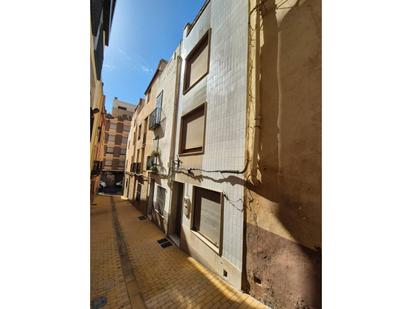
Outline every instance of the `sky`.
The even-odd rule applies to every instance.
[[[106,97],[106,111],[111,112],[114,97],[131,104],[137,104],[139,98],[144,97],[144,93],[154,73],[161,58],[169,60],[182,38],[184,27],[188,22],[192,22],[205,0],[117,0],[108,47],[105,47],[102,79],[104,86],[103,90]]]

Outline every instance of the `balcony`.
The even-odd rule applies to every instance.
[[[149,128],[150,130],[154,130],[161,125],[161,109],[162,108],[158,107],[153,110],[154,111],[150,114],[149,119]]]
[[[133,164],[132,162],[130,169],[130,173],[135,174],[136,174],[140,173],[141,169],[141,163],[135,162]]]

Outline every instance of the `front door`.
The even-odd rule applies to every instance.
[[[173,225],[172,230],[170,234],[174,234],[179,240],[180,238],[182,219],[182,210],[183,204],[184,188],[184,184],[179,182],[174,182],[173,184],[175,196],[174,201],[174,208]]]

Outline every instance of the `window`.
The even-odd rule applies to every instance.
[[[179,153],[182,154],[200,153],[203,152],[204,139],[205,121],[205,103],[194,110],[187,114],[182,117],[181,121],[181,125],[180,146]]]
[[[138,128],[138,140],[140,140],[141,136],[141,129],[142,125],[140,124]]]
[[[122,137],[122,144],[127,144],[128,138],[129,137]]]
[[[115,123],[111,123],[110,125],[110,129],[116,130],[117,126],[117,124]]]
[[[143,137],[143,144],[147,143],[146,142],[146,134],[148,127],[148,117],[146,117],[144,121],[144,126],[143,130],[144,128]]]
[[[118,133],[122,133],[124,129],[123,123],[122,122],[118,122],[117,124],[116,131]]]
[[[115,140],[115,136],[113,135],[109,135],[108,140],[110,142],[114,142]]]
[[[113,153],[114,150],[113,147],[107,147],[107,149],[106,153]]]
[[[198,187],[194,187],[194,203],[193,226],[192,228],[203,236],[208,240],[215,246],[219,248],[221,241],[221,219],[223,207],[222,206],[222,202],[221,193],[213,191]]]
[[[118,109],[123,110],[127,110],[127,108],[120,106],[118,106]]]
[[[126,125],[123,127],[123,131],[129,132],[130,130],[130,126]]]
[[[114,156],[119,156],[120,154],[121,148],[119,147],[114,147],[114,151],[113,152]]]
[[[111,166],[112,164],[112,160],[106,160],[105,163],[106,166]]]
[[[120,154],[124,155],[125,153],[126,155],[126,149],[124,148],[122,148],[120,152]]]
[[[119,161],[118,165],[120,169],[124,169],[125,165],[125,161]]]
[[[186,92],[194,85],[206,75],[207,75],[209,67],[209,31],[208,31],[186,58],[186,65],[184,79],[184,86],[183,91]]]
[[[165,204],[166,189],[160,186],[156,185],[156,192],[155,197],[154,208],[162,215],[163,215]]]
[[[101,129],[101,127],[98,127],[98,142],[102,141],[101,140],[102,127]]]
[[[150,115],[149,122],[149,129],[154,130],[161,125],[162,104],[163,95],[163,91],[157,96],[156,101],[156,107]]]

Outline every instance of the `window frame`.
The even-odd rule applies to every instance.
[[[153,210],[159,214],[160,216],[164,217],[165,210],[166,204],[166,196],[167,192],[166,188],[158,184],[155,184],[156,188],[156,194],[154,195],[153,204]],[[157,196],[159,188],[163,190],[164,190],[164,200],[163,209],[161,210],[156,208],[157,198]]]
[[[206,118],[207,112],[207,102],[204,102],[190,111],[184,114],[180,117],[180,131],[179,146],[178,150],[179,156],[184,156],[195,155],[204,154],[205,148],[206,127],[207,117]],[[203,134],[203,141],[201,150],[185,151],[184,148],[183,144],[184,144],[183,140],[184,134],[184,126],[183,124],[188,122],[184,122],[184,118],[190,117],[191,116],[197,112],[203,108],[204,123]],[[184,141],[186,140],[185,138]],[[193,148],[196,149],[198,148]]]
[[[221,257],[223,250],[223,238],[224,216],[224,196],[223,192],[217,191],[204,187],[192,185],[192,199],[193,211],[191,211],[191,215],[190,228],[191,232],[196,236],[210,248]],[[204,235],[199,231],[198,232],[195,228],[196,196],[196,188],[214,192],[220,194],[220,203],[221,209],[220,216],[220,230],[218,246],[215,245],[208,237]]]
[[[188,92],[200,82],[207,75],[208,75],[210,67],[210,54],[211,32],[211,27],[201,38],[192,49],[189,54],[185,57],[185,71],[183,75],[183,95],[184,95]],[[198,52],[200,48],[206,41],[207,43],[208,54],[207,65],[207,69],[205,73],[195,82],[191,85],[190,86],[190,81],[189,79],[191,70],[187,69],[189,68],[188,63],[194,55]]]
[[[142,139],[141,138],[141,130],[142,124],[139,124],[138,129],[138,140]]]
[[[107,141],[108,143],[111,142],[115,143],[115,135],[111,134],[109,134]]]

